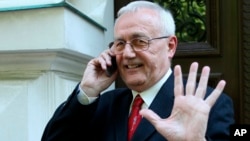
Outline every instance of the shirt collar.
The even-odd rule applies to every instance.
[[[146,105],[144,106],[149,107],[155,97],[161,88],[163,84],[164,84],[171,74],[172,72],[171,67],[167,72],[158,82],[148,89],[144,91],[139,93],[143,100]],[[135,97],[138,93],[139,92],[137,92],[133,90],[132,89],[133,99],[135,98]]]

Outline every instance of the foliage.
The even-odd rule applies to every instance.
[[[165,8],[169,9],[172,13],[174,17],[176,24],[176,34],[179,39],[179,41],[184,42],[198,42],[205,41],[206,39],[206,28],[205,24],[206,8],[206,4],[205,0],[154,0],[154,1]]]

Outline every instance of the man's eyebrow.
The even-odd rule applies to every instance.
[[[145,35],[147,34],[141,33],[135,33],[129,36],[130,39],[137,38],[142,38],[140,37],[144,38],[148,38],[149,37]],[[115,38],[115,40],[124,40],[124,38],[122,37],[119,37]]]
[[[148,37],[143,33],[135,33],[134,35],[133,33],[131,37],[133,38],[144,37]]]

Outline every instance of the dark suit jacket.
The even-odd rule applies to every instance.
[[[42,141],[114,141],[127,141],[127,127],[129,108],[132,98],[131,90],[126,88],[113,90],[99,96],[99,98],[93,103],[89,105],[81,105],[78,101],[76,96],[78,92],[76,88],[66,102],[62,103],[55,112],[53,116],[47,125],[42,137]],[[215,104],[210,113],[206,135],[207,140],[228,140],[229,136],[229,126],[234,123],[233,105],[231,100],[226,94],[222,94]],[[160,117],[167,118],[171,113],[174,100],[174,77],[172,74],[169,79],[164,84],[153,101],[149,108],[156,112]],[[142,120],[138,127],[132,140],[135,141],[166,141],[145,118]],[[213,89],[209,88],[208,87],[207,94],[210,94]]]

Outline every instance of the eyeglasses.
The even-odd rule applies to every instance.
[[[150,41],[160,39],[167,38],[170,36],[160,36],[162,37],[158,37],[150,39],[146,39],[141,37],[142,38],[135,38],[131,40],[128,42],[127,42],[123,40],[115,40],[115,41],[110,43],[109,46],[109,47],[113,53],[117,55],[122,54],[125,48],[126,44],[130,44],[130,45],[134,51],[138,52],[140,51],[144,51],[148,49],[149,47],[149,45]]]

